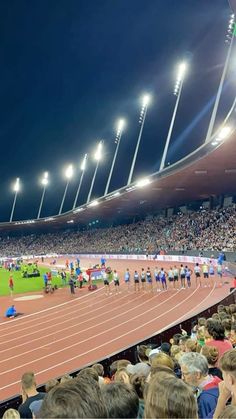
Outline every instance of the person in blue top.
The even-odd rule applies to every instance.
[[[106,263],[106,259],[103,257],[101,257],[100,264],[101,262],[101,267],[105,267]]]
[[[16,317],[17,313],[16,312],[15,306],[13,305],[11,306],[6,310],[5,317],[9,318],[14,317]]]

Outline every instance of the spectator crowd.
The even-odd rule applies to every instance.
[[[229,306],[219,305],[216,313],[210,318],[199,317],[192,325],[191,331],[187,332],[181,328],[181,333],[175,334],[169,342],[164,342],[157,347],[141,345],[137,347],[137,363],[131,363],[126,359],[121,359],[113,362],[106,375],[102,364],[97,364],[83,369],[74,377],[67,374],[60,379],[52,379],[46,383],[44,392],[37,392],[35,376],[33,372],[27,372],[21,377],[22,403],[17,410],[9,409],[4,413],[3,418],[121,418],[232,418],[236,418],[236,348],[236,303]]]
[[[197,212],[183,213],[169,217],[154,217],[131,224],[107,228],[93,228],[89,230],[76,232],[70,231],[39,235],[31,235],[20,237],[0,238],[0,257],[15,256],[20,256],[26,254],[37,255],[51,253],[63,254],[86,253],[144,253],[155,253],[162,250],[167,253],[170,251],[182,251],[195,250],[204,251],[208,250],[213,251],[236,251],[236,208],[234,206],[223,209],[213,210],[208,210],[204,209]]]

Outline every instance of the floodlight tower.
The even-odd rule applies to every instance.
[[[102,157],[103,140],[99,141],[96,151],[94,155],[94,158],[97,163],[96,164],[94,173],[91,184],[88,195],[87,199],[87,203],[91,202],[90,201],[91,196],[95,180],[99,164],[100,161]]]
[[[86,153],[80,167],[81,171],[80,181],[78,186],[74,202],[73,207],[73,209],[75,209],[78,198],[82,183],[83,179],[86,166],[87,159],[87,155]]]
[[[159,170],[163,170],[165,166],[165,163],[169,145],[174,125],[178,108],[179,103],[181,95],[183,84],[184,79],[186,72],[187,66],[187,62],[183,62],[179,65],[177,78],[174,90],[174,95],[176,96],[176,100],[174,109],[170,125],[168,132],[166,141],[163,153]]]
[[[48,172],[44,172],[44,174],[41,180],[41,184],[43,185],[43,189],[41,198],[38,212],[37,219],[41,218],[40,217],[42,207],[44,199],[46,188],[48,184]]]
[[[13,187],[13,191],[15,192],[14,197],[11,213],[10,218],[10,220],[8,221],[12,222],[15,208],[17,198],[19,190],[20,190],[20,180],[21,179],[17,178],[15,183]]]
[[[118,152],[119,147],[121,138],[123,133],[123,129],[125,124],[125,121],[122,119],[121,118],[118,122],[118,124],[115,141],[116,145],[115,153],[113,159],[109,175],[105,190],[104,195],[107,195],[109,188],[112,175]]]
[[[138,151],[141,139],[145,121],[147,112],[148,106],[150,102],[151,98],[150,96],[146,94],[146,95],[143,96],[142,101],[142,106],[139,119],[140,127],[140,129],[136,146],[130,171],[127,185],[129,185],[131,183],[133,175],[133,173],[136,161]]]
[[[236,35],[236,31],[235,16],[234,14],[231,14],[229,21],[227,33],[225,42],[230,45],[229,46],[228,51],[226,57],[224,66],[222,74],[218,88],[214,105],[211,116],[210,122],[208,128],[207,134],[205,139],[205,143],[208,143],[211,139],[211,138],[213,131],[217,113],[222,92],[225,79],[228,68],[232,50],[234,39]]]
[[[60,207],[58,215],[60,215],[62,212],[63,207],[67,192],[70,181],[73,175],[73,166],[70,164],[67,168],[65,172],[65,176],[67,180],[63,196]]]

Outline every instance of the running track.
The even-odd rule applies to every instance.
[[[6,321],[0,322],[0,388],[2,400],[19,393],[21,375],[26,371],[33,370],[37,376],[37,383],[42,384],[50,378],[60,376],[67,372],[75,370],[109,356],[179,322],[201,311],[224,298],[229,292],[228,284],[222,288],[194,288],[176,291],[170,288],[167,292],[153,293],[141,291],[136,293],[132,290],[128,293],[124,285],[121,285],[121,294],[105,296],[103,287],[92,293],[88,293],[86,289],[80,290],[74,298],[70,296],[67,289],[58,290],[54,295],[46,296],[43,299],[25,303],[25,316]],[[147,266],[146,262],[129,261],[129,267],[134,269]],[[113,261],[112,266],[120,271],[125,269],[124,262],[118,261]],[[148,266],[154,267],[155,262],[148,262]]]

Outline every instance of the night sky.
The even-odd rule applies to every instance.
[[[0,66],[0,91],[1,95],[0,124],[1,157],[0,174],[0,221],[8,221],[14,194],[10,188],[16,177],[21,177],[22,187],[16,204],[15,219],[36,218],[42,190],[38,180],[44,171],[50,171],[50,185],[46,193],[42,216],[49,216],[58,212],[65,185],[63,169],[70,162],[78,168],[85,152],[92,154],[99,138],[104,140],[105,151],[95,184],[93,198],[103,194],[115,148],[116,118],[124,117],[127,121],[110,189],[115,189],[126,184],[139,129],[140,97],[146,92],[152,94],[152,102],[149,108],[134,174],[136,178],[158,170],[163,149],[175,101],[173,93],[177,64],[185,58],[189,60],[189,68],[184,85],[179,109],[167,161],[172,163],[185,155],[202,143],[206,134],[211,108],[218,85],[227,51],[225,40],[230,12],[228,0],[26,0],[2,0],[0,4],[0,33],[1,43]],[[232,60],[219,111],[218,124],[222,121],[232,103],[235,91],[235,64]],[[94,168],[94,162],[90,160],[78,203],[83,203],[86,199]],[[69,210],[72,206],[80,174],[79,169],[70,185],[64,209]]]

